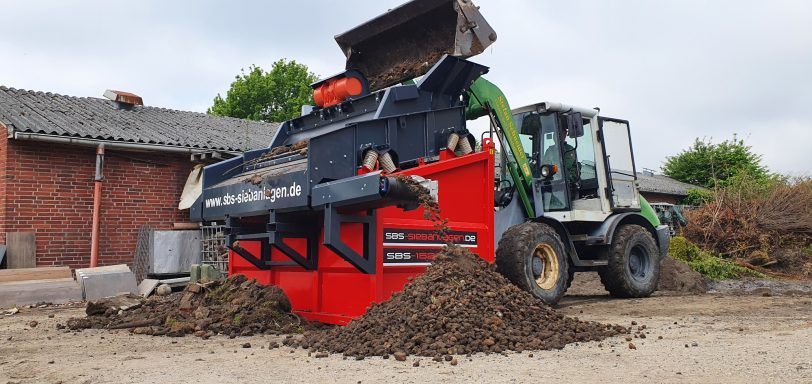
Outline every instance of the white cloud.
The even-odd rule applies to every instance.
[[[812,117],[806,111],[812,103],[812,25],[807,20],[812,11],[812,1],[642,1],[514,1],[480,0],[475,2],[500,36],[496,44],[474,60],[492,67],[488,78],[502,87],[514,107],[542,100],[553,100],[590,107],[600,106],[604,115],[631,120],[638,165],[658,169],[663,159],[689,146],[695,137],[731,138],[734,133],[744,136],[772,170],[807,174],[812,163]],[[82,96],[100,96],[107,87],[139,93],[147,104],[203,112],[217,93],[224,93],[240,68],[255,64],[266,67],[283,56],[307,64],[315,73],[325,76],[341,71],[344,58],[331,37],[400,3],[394,0],[372,2],[357,0],[337,2],[307,0],[292,2],[145,1],[137,4],[103,1],[0,1],[0,85]],[[487,129],[487,123],[477,121],[472,128]]]

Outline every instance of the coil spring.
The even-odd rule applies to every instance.
[[[389,152],[385,153],[379,157],[379,163],[382,169],[386,172],[390,173],[396,171],[396,167],[392,158]]]
[[[364,157],[361,165],[370,170],[374,170],[379,156],[377,152],[373,150],[369,149],[371,150],[367,150],[364,154]]]
[[[446,148],[452,151],[455,151],[458,144],[460,138],[458,134],[456,133],[451,133],[448,137],[447,145]]]
[[[460,152],[464,155],[473,152],[473,148],[471,147],[470,142],[467,137],[460,139],[459,146]]]

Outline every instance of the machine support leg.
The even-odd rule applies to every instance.
[[[376,260],[374,254],[375,250],[376,230],[376,216],[374,210],[367,211],[367,216],[344,215],[338,213],[336,208],[330,204],[325,206],[324,217],[324,244],[339,256],[351,264],[361,272],[369,274],[374,274],[376,270]],[[364,228],[364,244],[363,255],[360,255],[340,239],[340,227],[342,223],[362,223]]]

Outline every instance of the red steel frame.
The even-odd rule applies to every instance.
[[[343,325],[364,313],[370,304],[387,300],[395,292],[401,290],[410,278],[423,272],[426,266],[383,266],[384,232],[387,228],[432,230],[433,223],[423,218],[423,208],[407,212],[395,206],[377,210],[376,240],[376,273],[365,275],[320,243],[317,269],[312,271],[296,266],[275,267],[270,270],[260,270],[232,251],[229,252],[229,275],[242,274],[263,284],[272,284],[281,287],[290,299],[294,312],[310,320]],[[462,156],[456,156],[446,149],[435,163],[423,164],[399,173],[407,175],[418,175],[438,182],[438,202],[451,230],[458,231],[476,232],[478,242],[469,249],[490,263],[494,261],[494,213],[493,209],[494,143],[485,138],[481,151]],[[361,224],[348,223],[341,226],[341,239],[358,253],[362,253],[363,229]],[[305,255],[305,239],[285,239],[285,243]],[[259,254],[259,241],[240,240],[241,246],[254,254]],[[276,249],[271,250],[271,259],[275,261],[290,261]],[[440,247],[427,246],[436,249]]]

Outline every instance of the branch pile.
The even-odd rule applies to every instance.
[[[743,265],[754,265],[758,267],[769,267],[796,274],[807,275],[812,274],[812,255],[808,254],[812,240],[812,178],[790,182],[781,182],[756,190],[744,185],[729,187],[715,193],[714,198],[706,204],[687,212],[689,225],[685,228],[684,235],[701,248],[735,260]]]

